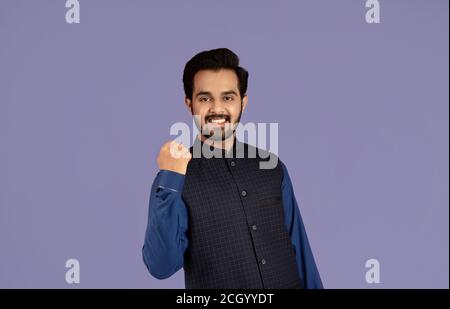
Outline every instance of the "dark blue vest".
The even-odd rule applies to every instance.
[[[238,145],[244,145],[245,158],[192,158],[188,166],[182,196],[188,211],[188,233],[189,245],[184,257],[185,282],[186,288],[238,288],[301,288],[295,257],[295,252],[284,223],[284,214],[281,189],[282,179],[282,168],[280,162],[274,169],[260,169],[259,163],[263,158],[247,158],[252,146],[238,142]]]

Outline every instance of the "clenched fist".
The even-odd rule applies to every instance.
[[[162,170],[168,170],[182,174],[186,174],[186,170],[189,162],[191,160],[192,156],[188,148],[184,146],[184,145],[174,141],[171,141],[166,143],[162,146],[159,154],[157,160],[158,167]]]

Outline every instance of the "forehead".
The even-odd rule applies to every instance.
[[[210,70],[202,70],[197,72],[194,77],[194,94],[201,91],[218,92],[228,91],[233,90],[237,92],[238,88],[238,79],[236,74],[233,70],[225,69],[221,69],[216,71]]]

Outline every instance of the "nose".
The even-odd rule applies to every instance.
[[[211,104],[208,112],[212,114],[225,114],[226,112],[224,104],[219,100],[213,100]]]

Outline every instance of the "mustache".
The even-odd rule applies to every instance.
[[[207,122],[212,118],[225,118],[225,120],[229,122],[230,120],[230,116],[226,114],[210,114],[205,116],[205,122]]]

